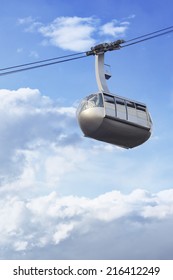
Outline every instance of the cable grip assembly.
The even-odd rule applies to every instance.
[[[93,47],[91,47],[91,50],[86,52],[87,57],[88,56],[91,55],[95,55],[102,54],[108,51],[119,50],[121,48],[121,44],[125,43],[125,40],[116,40],[116,41],[109,43],[105,43],[99,44]]]

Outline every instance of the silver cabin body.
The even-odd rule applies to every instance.
[[[126,148],[132,148],[138,146],[142,144],[149,139],[151,134],[152,122],[149,113],[145,104],[137,102],[127,99],[108,93],[97,93],[89,96],[83,99],[77,111],[78,119],[79,124],[85,136],[119,146]]]

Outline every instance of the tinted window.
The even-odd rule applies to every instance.
[[[128,101],[126,102],[127,106],[127,107],[131,108],[135,108],[135,103],[133,102]]]
[[[125,102],[124,99],[118,98],[116,98],[116,106],[117,116],[118,118],[126,120],[127,119],[126,108]]]
[[[146,111],[146,107],[142,105],[136,104],[136,106],[137,110],[144,111]]]
[[[105,102],[112,103],[114,104],[114,97],[106,94],[104,94],[104,98]]]
[[[127,102],[127,111],[128,119],[129,121],[134,123],[138,123],[136,112],[136,107],[134,102],[128,101]]]
[[[104,94],[105,108],[105,112],[107,116],[115,117],[116,113],[115,115],[115,101],[114,97],[106,94]]]
[[[89,108],[96,107],[103,107],[103,101],[102,94],[98,93],[100,94],[92,94],[88,96],[81,101],[81,103],[78,108],[77,113],[79,114],[80,112],[85,110]]]
[[[123,105],[124,107],[125,104],[123,99],[116,99],[116,104]]]

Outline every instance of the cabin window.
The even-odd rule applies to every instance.
[[[88,108],[95,107],[103,107],[103,101],[102,96],[99,92],[99,94],[94,94],[88,97]]]
[[[148,125],[148,114],[145,106],[138,104],[136,106],[137,111],[138,123],[139,125],[140,123],[140,125],[148,127],[149,123]]]
[[[101,93],[97,94],[97,107],[103,107],[103,98]]]
[[[107,116],[110,116],[115,118],[116,114],[115,113],[115,101],[114,97],[106,94],[104,94],[105,107],[105,111]]]
[[[118,118],[126,120],[127,119],[126,106],[124,99],[118,98],[116,98],[116,110],[117,116]]]
[[[112,103],[114,104],[114,97],[106,94],[104,94],[104,98],[105,102]]]
[[[78,110],[78,112],[80,112],[90,108],[97,107],[103,107],[103,101],[102,94],[100,93],[98,94],[92,94],[84,99],[82,101]]]
[[[128,121],[136,123],[138,123],[137,116],[136,108],[135,104],[136,105],[135,103],[130,101],[126,101],[127,107],[127,111]]]
[[[97,95],[91,95],[88,99],[87,103],[87,107],[89,108],[96,107],[98,103],[98,99]]]
[[[144,111],[145,113],[146,109],[146,106],[140,104],[136,104],[136,106],[137,110],[142,111]]]

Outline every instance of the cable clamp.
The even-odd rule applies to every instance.
[[[109,43],[104,43],[94,46],[96,47],[91,47],[91,50],[87,52],[86,53],[87,56],[91,55],[95,55],[102,54],[108,51],[119,50],[121,48],[121,44],[125,43],[125,41],[123,40],[116,40],[116,41]]]

